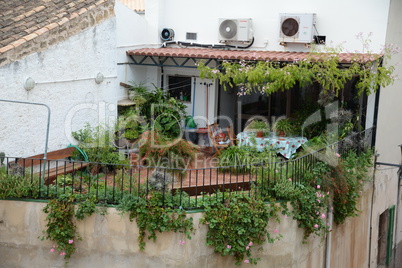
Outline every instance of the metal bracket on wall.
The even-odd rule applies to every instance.
[[[124,64],[133,65],[147,66],[170,67],[193,68],[197,68],[198,66],[197,64],[200,58],[188,57],[180,57],[166,56],[162,57],[145,55],[146,56],[138,56],[128,55],[133,62],[119,63],[117,65],[126,65]],[[212,59],[209,58],[203,63],[207,66],[212,65],[209,67],[214,67],[219,65],[221,63],[216,59]]]

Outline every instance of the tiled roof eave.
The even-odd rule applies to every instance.
[[[200,48],[144,48],[140,49],[130,50],[125,53],[130,56],[142,56],[163,57],[186,58],[204,59],[225,60],[229,60],[262,61],[295,62],[309,58],[312,55],[308,52],[292,52],[270,51],[237,50],[208,49]],[[356,54],[340,53],[338,55],[340,64],[349,64],[355,61],[355,57],[360,56],[362,62],[368,62],[373,61],[369,58],[366,58],[364,54]],[[377,57],[382,55],[374,55]]]

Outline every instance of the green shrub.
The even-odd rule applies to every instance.
[[[6,167],[0,167],[0,198],[23,198],[30,197],[35,198],[39,196],[40,192],[39,193],[40,185],[40,178],[36,176],[31,176],[28,172],[24,175],[15,175],[7,174]]]

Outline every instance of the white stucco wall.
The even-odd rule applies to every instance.
[[[158,33],[153,33],[153,38],[148,38],[154,42],[156,36],[164,28],[172,28],[175,32],[175,41],[185,41],[186,32],[194,32],[198,33],[197,43],[214,44],[219,42],[218,38],[219,18],[252,18],[255,42],[250,49],[254,50],[258,49],[279,51],[306,50],[303,45],[290,45],[286,48],[279,45],[279,13],[317,13],[316,27],[319,34],[327,36],[327,43],[332,41],[336,44],[344,42],[344,48],[350,51],[363,49],[361,45],[354,36],[360,32],[366,33],[373,32],[372,48],[378,52],[385,39],[385,31],[387,23],[389,0],[361,0],[351,1],[343,0],[332,2],[316,0],[300,1],[296,0],[282,1],[252,1],[246,2],[239,0],[224,0],[218,1],[208,0],[200,2],[195,0],[184,1],[178,0],[168,0],[162,1],[146,0],[146,18],[153,26],[151,30],[155,30],[155,12],[162,7],[163,11],[158,17],[159,26]]]
[[[140,15],[118,1],[116,1],[115,9],[116,19],[116,33],[117,35],[116,40],[117,44],[116,55],[117,68],[118,78],[118,82],[130,83],[132,81],[137,83],[146,82],[147,72],[146,68],[140,68],[134,71],[130,65],[121,64],[130,61],[126,54],[127,49],[140,48],[146,46],[147,24],[143,16]],[[119,100],[127,98],[127,90],[120,86],[117,90],[117,95]]]
[[[113,124],[116,113],[116,97],[117,77],[115,52],[116,48],[116,18],[110,18],[93,27],[87,29],[49,48],[45,51],[29,55],[23,59],[4,66],[0,70],[0,99],[5,99],[48,104],[51,110],[51,115],[49,139],[49,150],[64,148],[72,141],[69,137],[71,130],[75,131],[82,128],[87,121],[93,125],[102,124]],[[47,112],[44,107],[19,104],[0,103],[0,151],[4,151],[9,156],[30,156],[44,152],[47,117]],[[29,77],[35,80],[36,86],[28,93],[24,88],[24,82]],[[98,85],[94,80],[98,73],[102,73],[106,79]]]
[[[402,67],[400,64],[402,61],[402,52],[393,57],[391,61],[384,63],[389,66],[395,66],[395,74],[400,78],[392,85],[381,89],[379,101],[379,108],[376,147],[377,153],[379,154],[378,161],[383,163],[400,164],[402,163],[401,147],[398,146],[402,144],[402,125],[400,117],[402,113],[402,107],[400,103],[402,99]],[[401,262],[402,242],[402,216],[398,193],[401,187],[398,181],[398,167],[394,167],[382,165],[377,167],[376,178],[375,198],[374,202],[375,206],[372,222],[373,230],[378,230],[380,214],[393,205],[396,205],[396,219],[393,239],[396,250],[393,255],[396,255],[396,261],[399,266]],[[388,27],[386,34],[386,43],[394,44],[402,48],[402,32],[400,26],[402,23],[402,19],[400,15],[402,10],[402,1],[391,0],[390,13]],[[372,254],[371,265],[376,265],[376,258],[378,249],[377,245],[378,231],[374,231],[372,239]]]

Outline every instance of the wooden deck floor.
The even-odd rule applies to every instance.
[[[181,189],[187,192],[191,195],[196,195],[205,192],[213,193],[218,189],[222,191],[229,189],[234,190],[249,189],[249,181],[255,180],[255,175],[245,174],[233,174],[226,172],[222,172],[216,167],[217,159],[212,157],[212,152],[205,150],[197,155],[195,161],[187,170],[186,175],[173,175],[173,189]],[[150,169],[140,167],[136,172],[140,175],[141,181],[146,179],[151,175],[153,170],[148,170]]]

